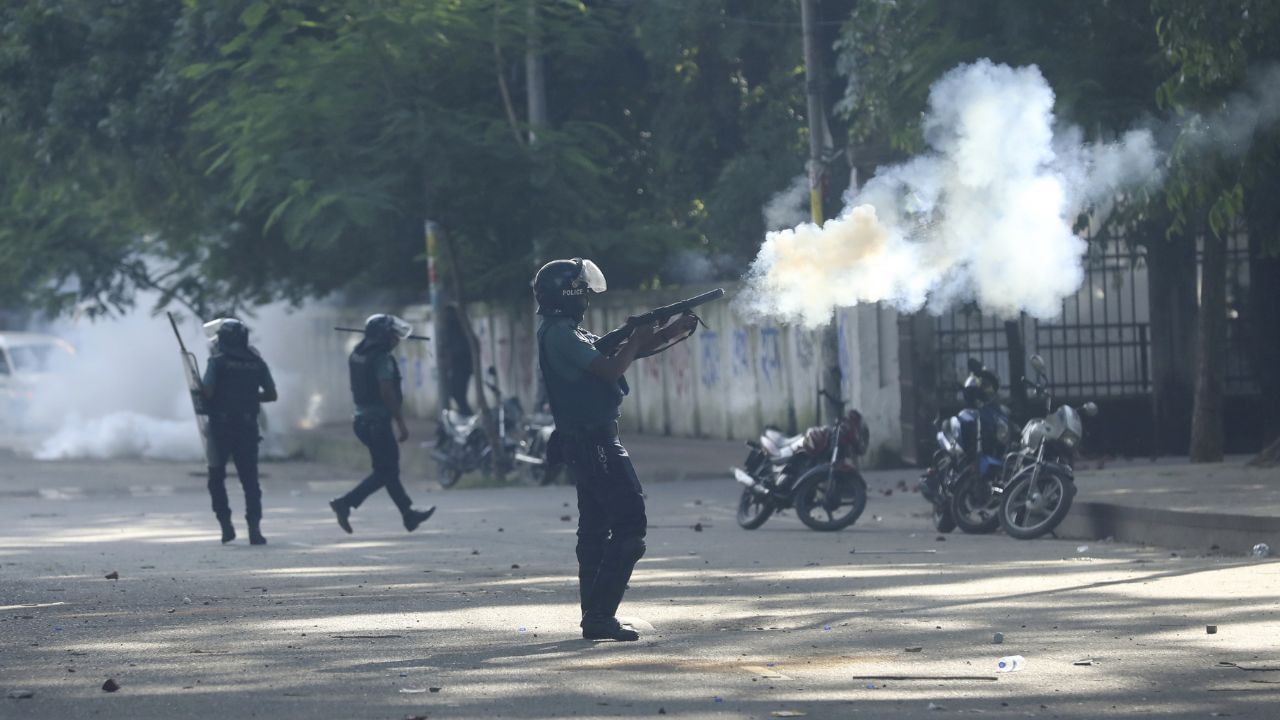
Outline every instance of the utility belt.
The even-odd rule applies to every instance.
[[[240,422],[257,424],[258,418],[258,412],[251,413],[210,413],[208,416],[210,423],[235,423]]]
[[[547,464],[571,464],[575,456],[587,447],[616,442],[618,437],[618,422],[614,420],[609,422],[566,427],[557,426],[548,441],[547,452]]]

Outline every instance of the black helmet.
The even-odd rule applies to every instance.
[[[204,329],[211,342],[216,342],[218,348],[225,350],[236,350],[248,348],[249,328],[238,319],[228,317],[217,319],[205,324]]]
[[[386,314],[375,314],[366,319],[364,330],[366,341],[376,344],[397,342],[409,336],[412,332],[412,326],[397,316]]]
[[[996,399],[1000,385],[998,376],[982,365],[981,361],[971,357],[967,363],[970,373],[964,384],[962,392],[965,404],[976,407],[983,405]]]
[[[590,259],[574,258],[569,260],[554,260],[544,265],[537,273],[532,284],[539,314],[550,316],[566,316],[581,321],[588,305],[590,293],[605,293],[607,286],[604,275]]]

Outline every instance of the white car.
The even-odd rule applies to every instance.
[[[74,348],[64,340],[53,336],[33,333],[0,331],[0,425],[20,426],[34,397],[35,389],[39,382],[55,370],[59,363],[75,354]]]

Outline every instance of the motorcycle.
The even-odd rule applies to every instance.
[[[438,480],[444,488],[453,487],[464,474],[479,470],[488,478],[494,470],[495,464],[507,471],[519,466],[524,480],[532,484],[552,484],[560,474],[560,466],[546,464],[547,441],[554,430],[554,423],[549,414],[539,413],[526,417],[519,399],[515,397],[504,397],[498,384],[496,368],[490,366],[486,383],[496,400],[498,433],[500,449],[495,453],[492,449],[480,414],[466,415],[447,408],[442,410],[439,418],[435,448],[432,454],[438,465]]]
[[[802,522],[811,529],[821,531],[838,531],[855,523],[865,510],[868,490],[857,466],[857,458],[865,453],[869,445],[869,432],[858,410],[844,411],[845,403],[820,389],[819,394],[828,398],[841,409],[830,425],[813,427],[794,437],[787,437],[776,427],[768,426],[758,441],[748,441],[749,452],[743,468],[732,468],[735,480],[744,485],[737,512],[737,521],[742,528],[752,530],[761,527],[774,513],[794,507]]]
[[[998,378],[973,357],[968,360],[969,377],[964,385],[965,408],[939,425],[936,437],[938,448],[920,483],[921,494],[932,504],[934,525],[939,532],[948,533],[958,527],[966,533],[981,534],[993,532],[999,525],[999,513],[1002,497],[997,491],[1005,476],[1003,459],[1012,435],[1008,410],[999,403],[996,395],[999,385]]]
[[[547,462],[547,452],[551,437],[555,430],[555,424],[552,415],[544,409],[542,412],[532,413],[524,417],[520,425],[520,436],[514,458],[520,465],[521,470],[528,484],[543,486],[555,484],[562,474],[563,465]]]
[[[1044,399],[1045,417],[1030,419],[1023,428],[1020,449],[1007,458],[1008,480],[998,491],[1002,498],[998,517],[1000,524],[1009,536],[1019,539],[1035,539],[1051,532],[1062,522],[1069,511],[1076,493],[1073,464],[1083,433],[1082,414],[1093,417],[1099,410],[1094,402],[1085,402],[1079,411],[1066,403],[1053,410],[1044,360],[1038,355],[1032,355],[1030,362],[1038,377],[1031,384],[1031,396]]]

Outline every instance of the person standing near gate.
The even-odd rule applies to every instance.
[[[405,530],[412,532],[435,513],[434,505],[423,512],[415,509],[400,480],[400,457],[398,444],[408,440],[408,431],[402,415],[403,400],[400,371],[393,354],[400,341],[411,334],[412,328],[407,322],[393,315],[377,314],[366,319],[364,338],[349,356],[349,374],[355,409],[353,428],[357,437],[368,449],[372,463],[372,473],[347,494],[329,502],[339,525],[348,534],[353,532],[349,518],[351,511],[360,506],[367,497],[384,487],[401,514]]]
[[[598,338],[580,327],[592,294],[606,291],[605,276],[591,260],[577,259],[551,261],[539,270],[532,284],[541,322],[537,332],[539,360],[556,426],[556,437],[553,443],[575,477],[579,512],[576,552],[579,572],[582,636],[587,639],[638,640],[638,632],[621,624],[615,616],[637,561],[644,555],[647,524],[643,491],[628,454],[618,437],[619,408],[627,387],[623,375],[635,359],[657,352],[693,333],[698,320],[690,315],[681,316],[659,331],[652,325],[641,325],[608,357],[593,347]],[[553,460],[555,448],[548,448],[548,461]]]
[[[208,407],[208,487],[214,512],[221,527],[223,544],[236,538],[225,485],[227,461],[233,460],[245,497],[245,515],[251,545],[265,545],[267,541],[260,529],[262,509],[258,470],[259,424],[260,403],[277,401],[277,391],[268,366],[256,349],[248,344],[249,330],[240,320],[232,318],[222,318],[205,324],[205,331],[212,336],[211,353],[202,382],[203,393]]]

